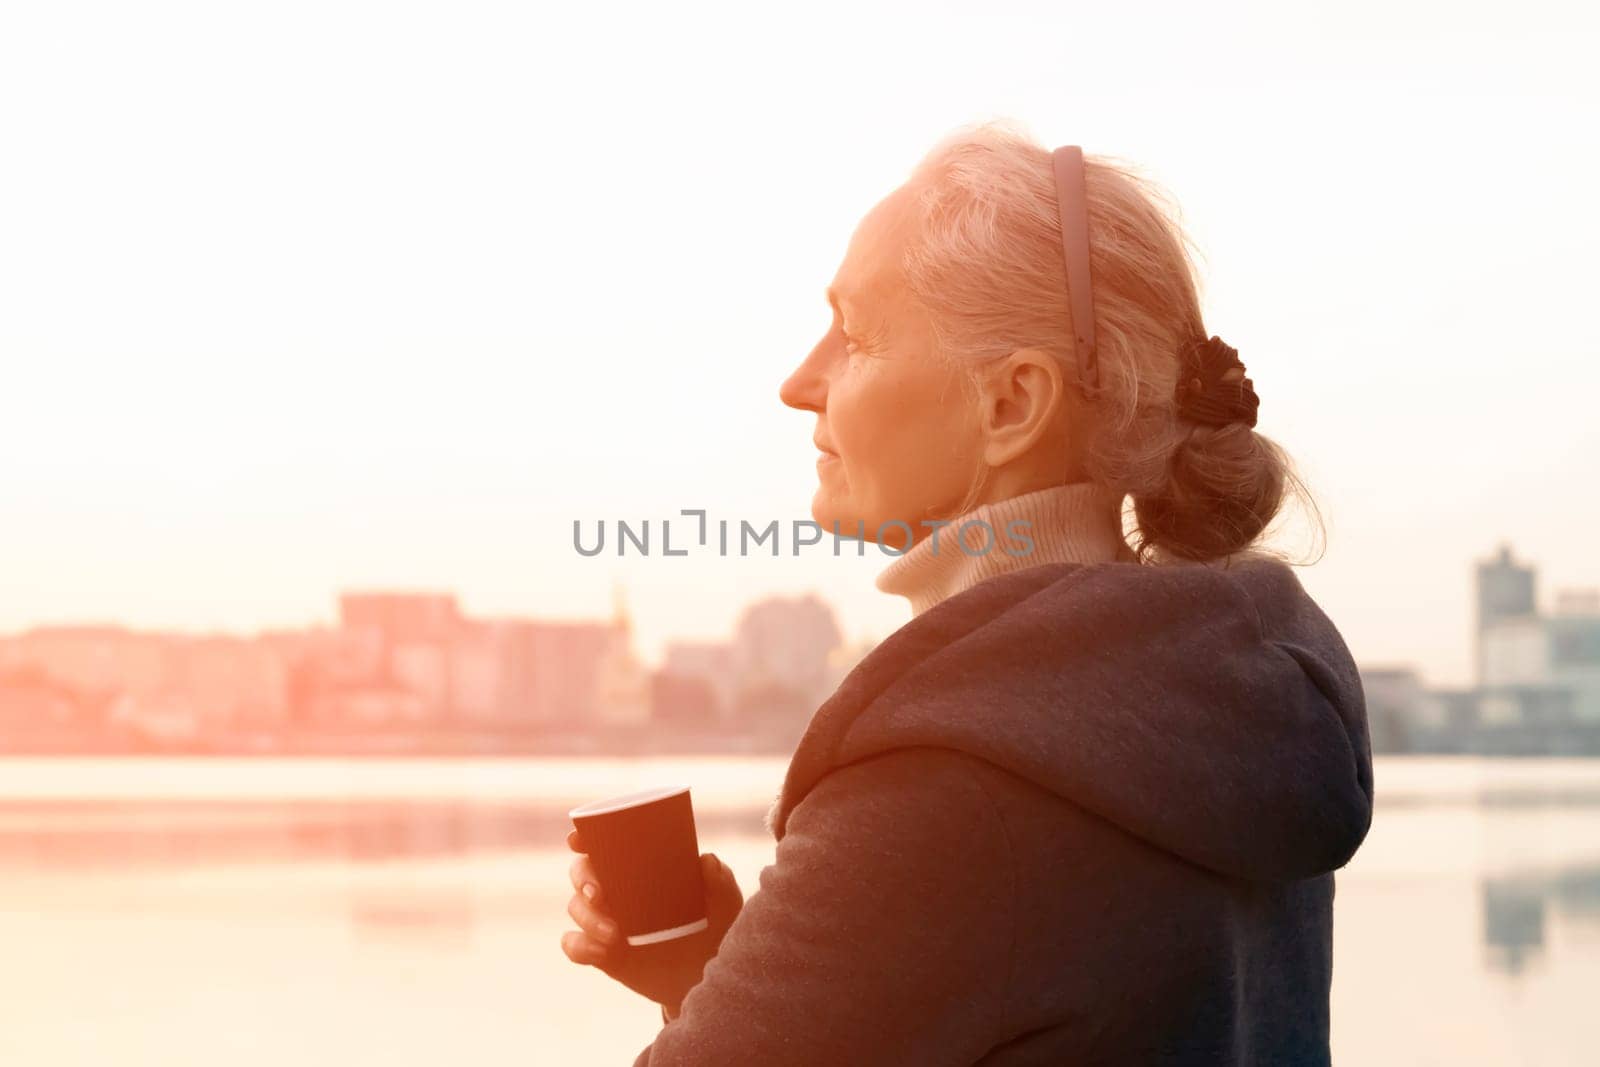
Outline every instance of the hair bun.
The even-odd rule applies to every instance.
[[[1236,350],[1214,334],[1206,341],[1190,341],[1180,348],[1179,356],[1181,371],[1176,392],[1176,406],[1179,417],[1195,423],[1219,426],[1242,422],[1253,428],[1256,424],[1259,401],[1249,377],[1243,376],[1244,367]],[[1223,377],[1236,367],[1242,374],[1237,380],[1227,380]]]

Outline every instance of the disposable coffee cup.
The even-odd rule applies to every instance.
[[[646,945],[688,936],[708,928],[706,898],[689,786],[661,787],[584,804],[569,811],[605,896],[602,906],[617,922],[629,945]]]

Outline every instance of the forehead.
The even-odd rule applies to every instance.
[[[843,261],[825,294],[834,309],[856,314],[891,306],[900,287],[900,261],[912,229],[912,216],[908,209],[910,188],[902,186],[872,208],[860,222],[853,233]]]

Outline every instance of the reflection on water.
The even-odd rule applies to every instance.
[[[350,894],[348,919],[359,934],[378,939],[399,937],[424,938],[441,945],[448,944],[458,949],[470,946],[476,924],[477,910],[471,894],[463,891],[440,890],[402,894],[358,889]]]
[[[774,850],[761,819],[786,770],[783,758],[641,761],[577,759],[351,766],[344,796],[338,767],[247,761],[235,767],[168,761],[156,777],[142,764],[0,761],[0,941],[21,965],[0,969],[0,1063],[55,1067],[108,1063],[143,1065],[428,1064],[629,1063],[660,1026],[655,1009],[592,968],[574,967],[558,949],[569,894],[566,809],[577,803],[672,780],[693,783],[701,851],[717,851],[750,894]],[[1600,761],[1400,759],[1378,763],[1379,811],[1366,847],[1339,877],[1335,919],[1334,1054],[1343,1063],[1582,1064],[1591,990],[1600,987]]]
[[[1527,875],[1485,879],[1481,882],[1484,918],[1483,936],[1490,965],[1509,974],[1518,974],[1536,961],[1544,945],[1547,910],[1576,924],[1584,924],[1600,929],[1600,864],[1557,871],[1549,876]]]
[[[537,803],[371,800],[354,802],[182,801],[117,800],[0,802],[0,867],[45,868],[155,866],[330,859],[359,863],[504,850],[561,847],[570,828],[566,806]],[[713,810],[696,812],[701,831],[761,831],[760,812]]]

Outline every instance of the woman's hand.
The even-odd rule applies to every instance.
[[[605,908],[607,901],[576,829],[568,833],[568,846],[579,854],[570,867],[570,877],[575,891],[566,910],[581,929],[562,933],[561,943],[565,954],[575,963],[593,965],[621,983],[676,1014],[686,993],[699,982],[705,967],[716,954],[726,932],[743,907],[743,896],[732,872],[711,853],[701,854],[700,861],[706,892],[708,928],[690,936],[647,945],[629,946]],[[593,887],[592,899],[584,894],[585,887]]]

